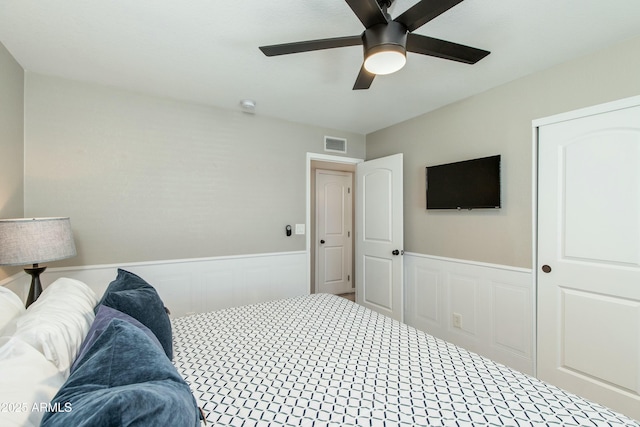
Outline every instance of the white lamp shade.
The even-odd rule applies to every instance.
[[[19,265],[36,264],[69,258],[76,255],[76,249],[71,229],[70,220],[67,216],[66,218],[34,218],[8,219],[0,220],[0,265]]]
[[[401,69],[406,64],[406,56],[401,50],[380,50],[367,56],[364,63],[365,69],[371,73],[379,75],[391,74]]]

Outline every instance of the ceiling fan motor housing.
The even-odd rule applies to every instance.
[[[363,48],[366,57],[378,51],[392,49],[396,50],[396,46],[400,48],[403,53],[406,53],[407,31],[406,26],[394,21],[390,21],[386,24],[378,24],[366,29],[362,34]]]
[[[405,26],[394,21],[390,21],[385,24],[376,24],[366,29],[362,36],[365,60],[363,66],[368,72],[377,75],[382,74],[382,75],[394,73],[403,67],[406,62],[406,53],[407,31]]]

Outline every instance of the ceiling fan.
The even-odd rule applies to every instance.
[[[274,56],[357,45],[363,45],[365,58],[355,83],[353,89],[368,89],[377,74],[389,74],[399,70],[406,63],[406,51],[470,64],[474,64],[489,54],[489,51],[479,49],[413,33],[412,32],[464,0],[422,0],[392,20],[387,10],[395,0],[344,0],[366,28],[361,35],[312,40],[258,47],[267,56]]]

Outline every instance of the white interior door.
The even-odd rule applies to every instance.
[[[316,287],[318,292],[338,294],[353,292],[352,267],[352,186],[353,176],[351,172],[316,169],[316,176],[316,252],[317,256],[316,269],[317,274]]]
[[[402,153],[357,164],[356,173],[356,302],[402,322],[403,319],[403,159]]]
[[[640,107],[636,106],[580,117],[540,126],[538,141],[539,158],[538,193],[538,358],[538,376],[545,380],[640,420]]]

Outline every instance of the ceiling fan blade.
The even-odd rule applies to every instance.
[[[420,27],[463,1],[464,0],[422,0],[394,19],[394,21],[398,22],[404,25],[410,33],[411,32]]]
[[[363,64],[361,68],[355,83],[352,90],[358,90],[369,89],[375,77],[375,74],[369,72],[365,69]]]
[[[386,24],[388,20],[376,0],[345,0],[346,2],[358,18],[366,28],[370,27],[377,24]]]
[[[470,64],[474,64],[491,53],[488,51],[425,36],[409,33],[407,36],[407,42],[406,47],[407,51]]]
[[[312,51],[335,48],[359,45],[362,45],[362,38],[361,34],[356,36],[351,36],[323,39],[305,41],[265,46],[260,46],[259,49],[267,56],[273,56],[297,53]]]

